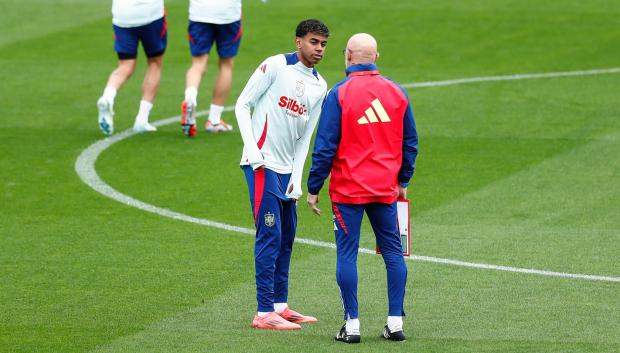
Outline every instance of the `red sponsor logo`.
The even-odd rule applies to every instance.
[[[307,108],[305,105],[298,102],[295,99],[284,96],[281,96],[278,105],[281,107],[286,109],[299,115],[303,115],[307,112]]]

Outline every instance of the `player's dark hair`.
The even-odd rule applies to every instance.
[[[329,37],[329,30],[327,26],[322,22],[318,20],[314,19],[308,19],[299,23],[296,29],[296,37],[303,37],[309,33],[313,33],[320,34],[326,37]]]

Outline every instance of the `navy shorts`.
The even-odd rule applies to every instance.
[[[229,58],[237,55],[242,34],[242,29],[241,20],[227,24],[217,24],[196,22],[189,20],[188,33],[191,55],[195,57],[209,53],[214,42],[216,43],[218,55],[222,58]]]
[[[138,50],[138,43],[141,42],[144,51],[148,58],[164,55],[167,44],[167,27],[165,16],[149,24],[137,27],[126,28],[113,25],[115,37],[115,42],[114,46],[115,50],[118,54],[118,58],[122,60],[129,59],[136,59]]]

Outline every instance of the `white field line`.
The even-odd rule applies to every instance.
[[[75,170],[83,182],[101,194],[126,205],[159,215],[188,222],[253,236],[256,230],[186,215],[167,209],[148,204],[117,191],[101,179],[96,172],[95,163],[101,153],[114,144],[137,134],[130,129],[107,138],[97,141],[81,152],[75,163]],[[557,277],[608,282],[620,282],[620,277],[614,277],[584,274],[576,274],[505,266],[470,262],[426,256],[414,255],[405,258],[412,261],[421,261],[473,268]],[[402,85],[406,88],[433,87],[482,82],[518,80],[574,76],[596,75],[620,73],[620,68],[611,68],[598,70],[585,70],[566,72],[559,72],[482,77],[478,77],[441,81],[410,83]],[[336,249],[334,243],[296,237],[296,243],[304,244],[319,247]],[[162,126],[180,121],[180,115],[153,122],[154,126]],[[375,250],[360,248],[358,252],[366,254],[375,254]],[[197,112],[197,116],[207,115],[208,111]],[[226,107],[224,111],[232,111],[235,107]]]
[[[620,68],[610,68],[608,69],[582,70],[574,71],[525,74],[518,74],[498,76],[477,77],[438,81],[411,83],[403,84],[403,88],[410,88],[433,87],[483,82],[504,81],[548,78],[567,77],[576,76],[599,75],[620,73]]]

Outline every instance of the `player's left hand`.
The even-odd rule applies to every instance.
[[[319,196],[317,195],[312,194],[308,193],[307,200],[308,205],[310,206],[312,210],[315,214],[320,216],[321,215],[321,211],[317,206],[317,205],[319,202]]]

